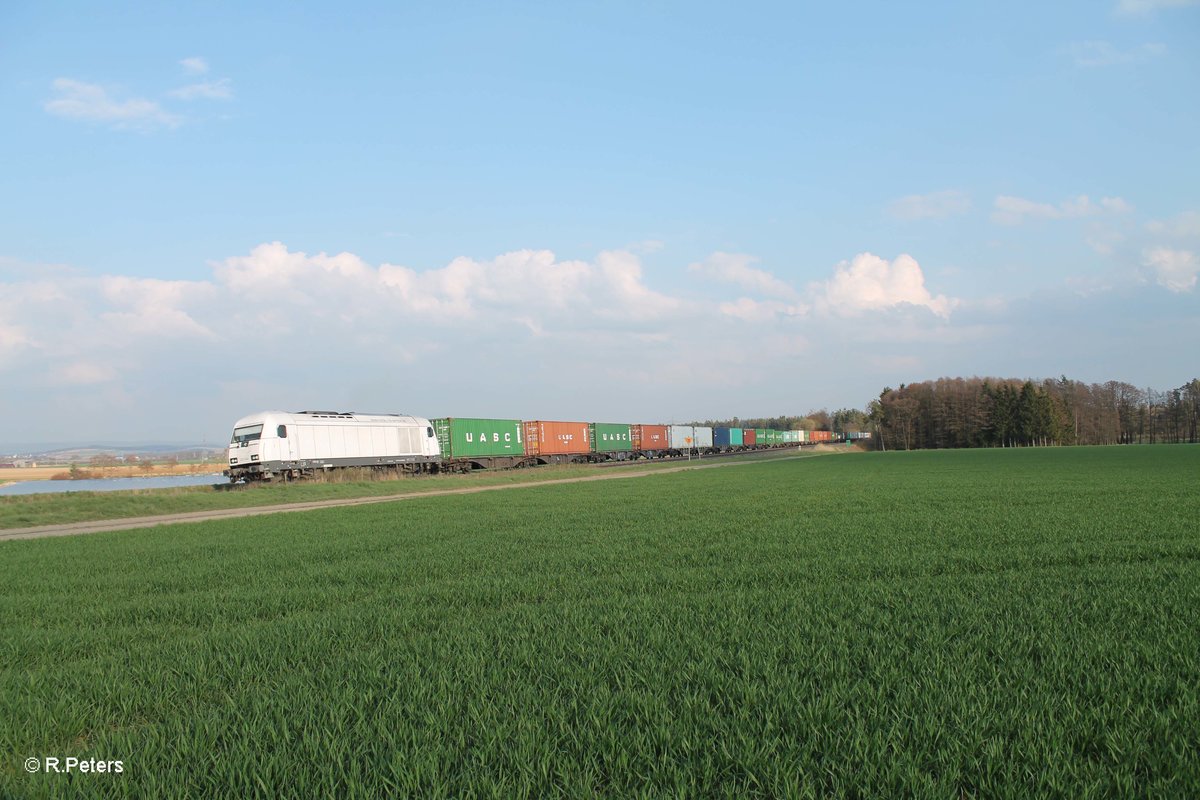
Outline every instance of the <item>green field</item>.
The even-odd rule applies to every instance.
[[[778,450],[712,459],[653,461],[638,461],[618,466],[564,465],[505,471],[482,471],[463,475],[453,474],[384,480],[343,480],[339,473],[330,481],[311,481],[281,484],[262,484],[231,491],[215,491],[211,485],[161,489],[0,496],[0,531],[15,528],[134,517],[367,497],[395,496],[490,486],[500,486],[612,474],[613,470],[651,470],[670,469],[689,464],[699,465],[740,460],[755,461],[785,458],[807,458],[822,455],[811,451]]]
[[[877,797],[1200,796],[1200,447],[1164,446],[896,453],[780,461],[684,473],[124,532],[0,543],[0,797],[755,796]],[[122,759],[123,774],[26,774],[26,757]]]

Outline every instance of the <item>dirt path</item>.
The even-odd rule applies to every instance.
[[[530,488],[583,482],[635,478],[676,473],[691,470],[722,468],[800,459],[813,457],[816,453],[760,461],[742,461],[687,465],[649,470],[617,471],[587,476],[491,486],[472,487],[370,497],[316,501],[256,507],[212,510],[142,517],[136,517],[0,530],[0,541],[53,537],[151,527],[173,524],[237,518],[339,507],[402,501],[449,495],[456,495]]]

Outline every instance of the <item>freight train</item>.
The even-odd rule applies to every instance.
[[[429,419],[408,415],[318,411],[289,412],[268,411],[241,418],[235,424],[227,455],[228,467],[224,474],[233,482],[299,479],[350,467],[403,474],[468,471],[477,469],[520,468],[538,465],[679,457],[791,446],[836,440],[829,431],[799,431],[683,425],[623,424],[504,419],[460,418]],[[867,438],[870,434],[846,434],[844,438]]]

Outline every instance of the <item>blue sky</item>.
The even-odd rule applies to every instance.
[[[7,3],[0,11],[0,191],[0,378],[4,418],[25,420],[0,441],[219,440],[236,417],[265,408],[330,408],[463,415],[663,421],[863,406],[885,386],[948,375],[1067,376],[1171,388],[1197,375],[1200,328],[1200,4],[1175,0],[1115,0],[1111,3],[862,5],[645,3],[280,5]]]

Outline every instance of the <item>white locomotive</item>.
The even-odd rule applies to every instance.
[[[435,470],[441,459],[440,447],[431,422],[427,419],[407,415],[312,411],[295,412],[267,411],[237,420],[229,447],[227,475],[231,481],[285,479],[309,476],[321,471],[345,467],[386,468],[409,474]]]

